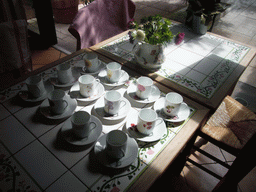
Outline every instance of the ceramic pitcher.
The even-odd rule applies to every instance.
[[[161,65],[165,60],[164,51],[163,53],[164,48],[163,45],[153,45],[146,43],[139,42],[134,46],[133,50],[135,57],[136,62],[144,68],[151,69],[157,69],[161,67]]]

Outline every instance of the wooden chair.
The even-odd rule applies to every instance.
[[[201,129],[197,135],[208,141],[214,144],[237,157],[231,166],[225,162],[222,161],[213,156],[194,145],[193,149],[201,153],[211,159],[215,161],[229,170],[223,178],[217,174],[211,171],[199,164],[192,160],[187,157],[187,161],[191,163],[215,177],[220,180],[219,184],[215,187],[214,191],[229,191],[236,190],[238,182],[249,173],[251,169],[253,169],[256,164],[256,157],[254,153],[256,145],[256,115],[237,101],[230,96],[226,96],[218,108],[215,112]]]

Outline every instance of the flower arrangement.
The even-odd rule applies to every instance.
[[[143,41],[145,42],[153,45],[164,44],[171,42],[174,36],[170,30],[171,22],[169,19],[163,18],[159,15],[157,15],[153,16],[145,17],[141,19],[141,23],[139,25],[136,21],[132,21],[128,24],[130,29],[135,29],[135,31],[131,32],[130,35],[130,40],[133,41],[136,39],[139,41]]]

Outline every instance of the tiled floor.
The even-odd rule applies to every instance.
[[[256,46],[256,2],[253,0],[242,0],[238,1],[232,0],[228,0],[234,4],[223,17],[217,23],[213,30],[214,33],[254,46]],[[218,182],[215,178],[211,176],[192,165],[188,163],[184,168],[180,176],[170,178],[171,170],[168,170],[163,176],[163,180],[168,180],[171,182],[165,183],[167,185],[172,185],[174,191],[211,191]],[[50,48],[46,51],[38,52],[33,52],[33,68],[35,69],[66,55],[62,53],[64,52],[68,54],[75,51],[76,41],[67,31],[68,25],[60,24],[56,24],[58,44],[54,47],[62,51],[60,51]],[[137,7],[135,18],[138,19],[146,15],[160,14],[166,17],[175,19],[179,21],[184,21],[184,9],[182,5],[172,10],[168,9],[181,1],[175,0],[166,0],[162,1],[152,0],[148,1],[142,0],[134,0]],[[245,71],[241,77],[239,82],[234,92],[238,92],[234,97],[243,92],[242,96],[249,94],[247,92],[256,93],[256,80],[255,76],[256,68],[256,59],[254,58],[249,67]],[[246,192],[255,191],[256,187],[256,167],[239,183],[238,191]],[[213,170],[222,175],[223,175],[228,171],[202,155],[195,153],[190,156],[199,163]],[[211,144],[209,144],[202,146],[205,150],[230,163],[233,163],[234,157],[226,152]],[[255,111],[255,106],[251,101],[255,100],[255,95],[252,94],[248,99],[245,97]],[[69,172],[65,172],[66,179],[76,179]],[[53,177],[58,174],[63,174],[61,164],[60,167],[60,173],[56,173],[52,175]],[[22,157],[25,154],[16,154]],[[173,10],[178,10],[178,12],[173,13]],[[13,150],[18,150],[16,145]],[[23,134],[28,134],[27,137],[30,138],[28,132]]]

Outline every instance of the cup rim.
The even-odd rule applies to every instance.
[[[42,78],[40,77],[42,76],[35,75],[28,77],[26,80],[26,84],[33,85],[35,85],[41,82]],[[36,82],[31,82],[34,81]]]
[[[92,75],[86,74],[87,75],[83,75],[79,77],[78,82],[82,84],[92,84],[95,80],[95,79]],[[87,83],[83,82],[82,79],[86,77],[85,76],[92,78],[91,79],[91,81]]]
[[[119,93],[119,92],[115,90],[111,90],[111,91],[106,92],[104,97],[107,101],[116,102],[114,101],[119,101],[122,97],[121,93]],[[119,97],[116,99],[109,98],[105,97],[109,94],[110,94],[113,93],[118,94]]]
[[[57,66],[56,67],[58,71],[66,71],[70,69],[71,68],[70,64],[66,63],[61,63],[63,64],[60,64]]]
[[[73,113],[70,120],[71,120],[72,123],[76,125],[83,125],[89,122],[91,117],[91,116],[88,112],[84,111],[78,111],[74,113]],[[80,123],[73,121],[76,119],[74,119],[76,115],[82,115],[80,116],[85,117],[87,118],[83,120],[84,121]]]
[[[52,100],[52,101],[56,100],[54,101],[59,100],[64,98],[66,94],[65,91],[64,91],[60,89],[58,89],[51,91],[48,95],[48,99]],[[53,98],[53,93],[55,92],[59,92],[61,95],[61,97],[57,98]]]
[[[106,65],[107,69],[112,71],[121,70],[121,66],[122,68],[121,64],[120,64],[117,62],[111,62]],[[112,65],[117,66],[117,68],[112,68],[111,69]]]
[[[167,101],[173,104],[181,104],[183,102],[183,98],[182,95],[178,94],[180,93],[174,92],[169,92],[165,97]],[[170,96],[171,95],[175,95],[179,97],[179,101],[177,102],[170,101],[168,98],[168,96]]]
[[[151,78],[144,76],[142,76],[137,79],[137,83],[144,86],[152,86],[153,84],[153,80]],[[150,82],[149,84],[145,84],[144,82],[138,82],[143,79],[144,79],[151,81]]]
[[[83,57],[84,61],[85,59],[90,60],[97,59],[98,61],[98,54],[92,52],[90,53],[86,53]],[[94,58],[85,58],[89,55],[92,55],[96,57]]]
[[[156,120],[158,117],[157,113],[152,109],[141,109],[138,114],[139,118],[144,121],[148,122],[152,122]],[[155,114],[155,118],[151,120],[146,119],[142,117],[141,116],[141,111],[150,111],[154,113]]]
[[[121,146],[125,145],[126,142],[127,144],[128,138],[127,134],[120,130],[113,130],[111,131],[107,134],[106,141],[107,143],[113,146],[118,146],[116,147]],[[124,136],[124,140],[121,140],[124,142],[120,144],[112,143],[110,142],[109,139],[110,134],[114,134],[115,133],[119,133],[123,135]]]

